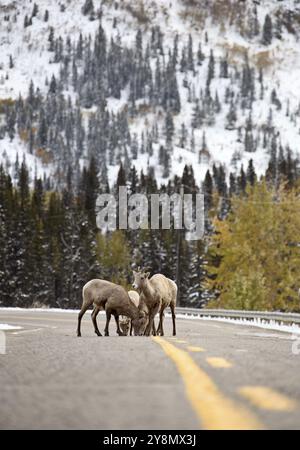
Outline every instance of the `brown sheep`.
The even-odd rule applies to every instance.
[[[116,321],[118,334],[123,335],[119,325],[119,315],[125,315],[131,319],[135,335],[141,335],[140,330],[141,326],[140,319],[144,318],[144,313],[138,309],[130,299],[127,292],[123,287],[105,280],[95,279],[88,282],[83,288],[83,301],[81,310],[78,316],[77,336],[81,337],[81,321],[83,316],[87,309],[93,305],[92,320],[96,334],[101,337],[101,334],[98,328],[96,318],[100,310],[106,310],[106,317],[105,336],[109,336],[109,326],[111,315],[114,315]]]
[[[164,335],[163,325],[164,315],[164,311],[166,307],[170,306],[173,324],[173,336],[176,336],[176,318],[175,313],[177,294],[177,286],[175,282],[160,274],[153,275],[149,280],[149,274],[142,271],[137,272],[133,271],[134,277],[133,287],[140,293],[140,301],[139,308],[144,317],[141,317],[141,328],[145,328],[145,335],[149,336],[152,328],[154,335],[159,334],[162,336]],[[154,321],[155,316],[159,311],[160,317],[158,328],[156,333]],[[145,318],[147,316],[147,310],[148,312],[148,320],[145,327]]]
[[[123,335],[127,336],[130,331],[130,337],[132,334],[132,322],[130,318],[126,317],[122,317],[120,320],[120,327],[122,331]],[[136,291],[130,290],[132,291],[128,291],[128,294],[130,299],[137,308],[139,306],[139,302],[140,298],[138,293]]]

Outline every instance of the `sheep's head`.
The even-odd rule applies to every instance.
[[[119,322],[120,327],[124,336],[127,336],[129,332],[130,328],[130,319],[127,317],[122,317]]]
[[[138,317],[132,320],[132,324],[135,336],[140,336],[144,335],[145,330],[148,323],[148,318],[147,314],[143,311],[139,311]]]
[[[139,291],[141,291],[143,287],[148,279],[150,275],[150,272],[145,272],[138,269],[138,271],[134,271],[133,269],[134,282],[133,280],[133,288]]]

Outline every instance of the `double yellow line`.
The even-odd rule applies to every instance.
[[[200,426],[205,429],[224,430],[232,429],[236,430],[243,429],[263,429],[264,427],[248,410],[229,399],[222,393],[208,375],[198,366],[187,352],[178,348],[160,337],[153,337],[153,340],[160,345],[169,358],[174,362],[183,380],[185,387],[187,396],[200,422]]]

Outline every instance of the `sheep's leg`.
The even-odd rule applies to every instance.
[[[117,333],[119,336],[123,336],[124,335],[121,330],[120,328],[119,321],[119,316],[116,312],[114,315],[116,324],[117,326]]]
[[[160,315],[160,319],[159,324],[157,330],[157,334],[161,334],[159,335],[164,336],[163,324],[164,316],[164,309],[166,308],[161,308]]]
[[[150,309],[149,311],[148,324],[147,324],[144,334],[146,336],[150,336],[150,332],[151,328],[155,333],[155,330],[153,330],[153,323],[152,312]]]
[[[153,330],[153,335],[156,336],[156,330],[154,324],[154,319],[159,309],[160,305],[159,302],[149,313],[149,320],[145,333],[146,336],[150,336],[151,330]]]
[[[153,320],[152,331],[152,335],[154,335],[154,337],[157,333],[156,327],[155,324],[155,317]]]
[[[161,316],[161,312],[160,310],[159,317],[160,315],[159,319],[159,323],[156,331],[158,336],[159,334],[160,336],[161,330],[161,319],[162,321]]]
[[[132,336],[133,327],[132,322],[132,320],[130,320],[130,336]]]
[[[97,321],[96,318],[100,310],[99,308],[95,307],[92,313],[92,320],[94,327],[95,332],[97,335],[98,336],[102,336],[100,331],[99,330],[97,325]]]
[[[106,310],[106,321],[105,332],[105,336],[109,336],[109,325],[111,318],[111,312],[110,310]]]
[[[175,309],[175,303],[171,303],[170,306],[171,311],[172,315],[173,327],[173,336],[176,336],[176,324],[175,320],[176,322]]]
[[[77,334],[78,337],[81,337],[81,321],[83,316],[89,307],[89,304],[85,303],[84,305],[83,303],[81,310],[78,315],[78,319]]]

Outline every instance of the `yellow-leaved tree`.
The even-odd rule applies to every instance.
[[[105,234],[98,233],[97,238],[97,254],[98,260],[102,269],[102,277],[118,284],[122,285],[126,288],[130,287],[127,282],[127,275],[130,270],[130,253],[124,232],[121,230],[117,230],[111,233]]]
[[[218,292],[218,298],[210,302],[208,306],[233,309],[264,310],[300,311],[300,198],[296,191],[286,191],[283,186],[276,192],[268,187],[265,181],[261,181],[254,186],[248,189],[245,197],[233,197],[232,202],[232,209],[226,220],[214,220],[215,232],[208,253],[208,287]]]

